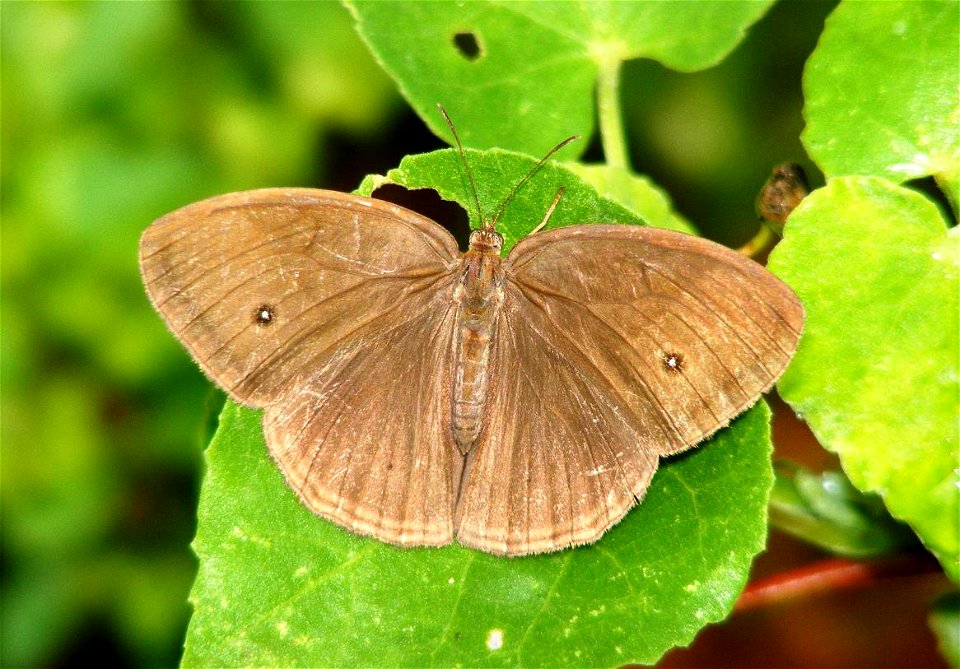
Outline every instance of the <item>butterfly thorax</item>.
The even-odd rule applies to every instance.
[[[457,325],[455,331],[453,369],[457,370],[453,386],[453,430],[455,439],[461,452],[468,452],[480,433],[487,396],[490,357],[494,328],[502,300],[501,253],[502,237],[493,230],[485,228],[472,232],[469,250],[463,254],[461,261],[460,279],[454,291],[454,300],[457,305]]]

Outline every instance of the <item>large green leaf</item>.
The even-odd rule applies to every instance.
[[[875,176],[830,179],[826,187],[814,192],[791,214],[784,239],[771,257],[770,267],[794,288],[808,311],[805,332],[792,365],[779,383],[780,393],[809,424],[824,447],[837,451],[851,480],[863,490],[879,492],[893,515],[909,523],[954,579],[960,578],[958,524],[960,505],[957,406],[960,346],[958,296],[958,228],[948,229],[939,209],[923,196]]]
[[[751,558],[764,546],[764,506],[770,481],[768,409],[759,405],[703,447],[662,467],[643,503],[596,545],[541,557],[506,559],[453,546],[442,549],[401,549],[353,535],[318,518],[299,504],[268,456],[260,433],[259,413],[230,405],[225,411],[219,433],[208,450],[195,548],[200,560],[200,572],[191,597],[195,610],[187,635],[184,666],[616,666],[628,662],[653,662],[672,646],[687,644],[704,624],[725,618],[745,581]]]
[[[259,413],[228,404],[218,432],[207,453],[207,472],[201,493],[198,530],[194,545],[200,560],[199,576],[191,597],[195,609],[186,640],[184,666],[616,666],[630,662],[655,662],[668,648],[689,643],[700,628],[727,616],[746,579],[751,561],[765,542],[767,497],[771,486],[769,412],[762,402],[699,448],[664,462],[642,504],[594,545],[543,556],[512,559],[495,557],[453,545],[442,549],[401,549],[349,533],[313,515],[299,503],[268,456],[261,433]],[[500,229],[512,241],[535,227],[562,181],[567,191],[550,225],[589,220],[639,221],[620,206],[599,197],[563,167],[548,164],[506,209]],[[409,158],[387,176],[365,181],[366,190],[387,181],[415,188],[431,186],[473,210],[457,154],[447,150]],[[489,213],[535,161],[506,151],[468,151],[484,211]]]
[[[599,0],[588,2],[379,2],[351,0],[347,3],[355,16],[359,32],[386,71],[396,80],[402,93],[437,135],[452,140],[434,105],[443,103],[459,126],[465,145],[481,148],[499,147],[541,154],[561,138],[575,134],[589,137],[594,127],[595,86],[600,72],[614,67],[621,61],[643,57],[654,59],[671,68],[690,72],[716,64],[740,42],[747,27],[761,17],[771,3],[767,0],[727,2],[642,3]],[[456,35],[471,35],[479,49],[474,58],[455,45]]]
[[[842,2],[830,16],[817,47],[806,66],[804,81],[806,128],[802,137],[807,150],[827,176],[875,175],[899,182],[930,175],[935,176],[956,207],[960,188],[960,13],[960,4],[954,1],[926,2]]]

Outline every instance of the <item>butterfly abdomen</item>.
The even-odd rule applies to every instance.
[[[476,247],[472,241],[471,249],[463,255],[461,279],[456,286],[454,299],[458,306],[457,321],[454,338],[454,373],[452,418],[454,437],[462,454],[468,452],[480,433],[488,395],[490,354],[495,323],[502,299],[501,274],[501,261],[498,247]]]

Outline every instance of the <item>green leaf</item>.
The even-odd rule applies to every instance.
[[[798,352],[779,385],[781,395],[808,422],[822,445],[839,453],[845,472],[861,490],[878,492],[894,516],[909,523],[954,579],[960,578],[958,524],[960,509],[957,406],[960,346],[958,296],[958,228],[948,229],[938,209],[923,196],[874,176],[836,178],[804,200],[788,220],[784,238],[771,257],[770,268],[791,285],[806,306],[807,320]]]
[[[807,64],[804,79],[806,129],[802,138],[809,153],[828,177],[855,174],[880,176],[899,182],[933,174],[957,207],[960,184],[960,32],[960,5],[955,2],[842,2],[829,17],[819,43]]]
[[[648,178],[633,173],[628,169],[596,164],[566,163],[568,168],[594,187],[598,192],[610,198],[644,218],[650,225],[696,235],[696,229],[673,209],[669,196]]]
[[[771,484],[769,409],[761,402],[697,449],[663,462],[643,502],[596,544],[547,555],[512,559],[497,557],[453,545],[440,549],[402,549],[352,534],[315,516],[299,503],[266,452],[258,413],[227,404],[218,432],[207,452],[207,473],[202,487],[195,549],[201,563],[191,598],[195,608],[186,639],[184,666],[617,666],[631,662],[652,663],[673,646],[688,644],[702,626],[726,618],[746,580],[753,557],[765,546],[767,500]],[[562,182],[567,193],[550,221],[553,226],[586,220],[639,221],[619,205],[599,197],[562,166],[548,163],[506,208],[501,229],[511,240],[523,235],[538,223]],[[457,153],[445,150],[408,158],[387,177],[365,179],[365,190],[390,180],[416,188],[429,186],[473,210]],[[466,154],[477,181],[481,206],[489,216],[535,160],[505,151],[470,152]]]
[[[586,2],[498,2],[444,3],[415,1],[385,2],[354,0],[347,3],[356,18],[358,30],[382,66],[397,82],[404,96],[438,136],[452,140],[435,104],[444,104],[457,126],[465,145],[480,148],[501,147],[540,155],[562,138],[575,134],[590,136],[594,125],[595,87],[600,69],[628,59],[651,58],[677,70],[692,71],[715,65],[741,41],[747,27],[760,18],[771,3],[767,0],[744,2],[625,3],[609,0]],[[456,46],[456,35],[471,35],[479,48],[474,58]]]
[[[876,495],[862,493],[852,485],[842,471],[827,471],[817,474],[791,463],[779,463],[776,469],[776,477],[770,503],[770,521],[772,526],[832,553],[855,558],[865,558],[888,554],[916,545],[916,536],[905,524],[894,521]]]
[[[496,228],[504,237],[503,253],[507,254],[515,243],[529,234],[539,225],[560,188],[564,188],[564,194],[550,218],[546,229],[574,224],[603,223],[644,224],[644,219],[613,200],[599,196],[595,190],[563,163],[549,162],[541,167],[526,186],[520,189],[510,201],[497,222]],[[405,157],[399,167],[382,176],[368,176],[356,192],[368,196],[378,187],[385,184],[395,184],[410,189],[433,189],[444,199],[458,203],[467,210],[473,228],[479,228],[481,223],[460,156],[453,148]],[[483,151],[464,149],[464,157],[472,172],[477,186],[483,221],[491,219],[517,184],[536,164],[536,160],[523,154],[499,149]]]
[[[221,428],[207,452],[207,472],[201,493],[198,534],[193,545],[200,559],[199,575],[191,596],[195,610],[186,639],[183,666],[616,666],[630,662],[652,663],[673,645],[686,645],[703,625],[725,618],[745,581],[752,557],[765,546],[764,506],[770,483],[768,409],[761,403],[702,447],[661,467],[644,502],[595,545],[545,556],[514,559],[500,558],[454,546],[441,549],[401,549],[354,535],[318,518],[300,505],[267,454],[260,431],[259,413],[229,405],[223,414]]]

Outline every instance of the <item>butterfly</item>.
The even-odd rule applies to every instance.
[[[519,241],[504,258],[495,216],[473,231],[465,253],[446,229],[422,215],[385,201],[327,190],[275,188],[227,194],[195,203],[162,217],[144,232],[140,247],[141,273],[152,304],[210,379],[238,403],[263,409],[264,441],[288,484],[308,509],[350,530],[401,546],[439,546],[453,542],[502,556],[542,553],[594,542],[643,498],[661,459],[696,445],[753,404],[779,377],[796,349],[805,316],[791,289],[751,259],[706,239],[656,228],[596,223],[539,231]]]

